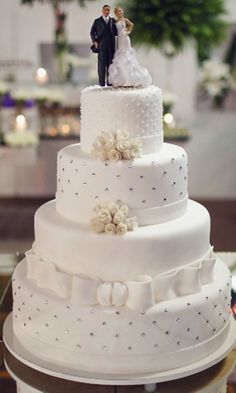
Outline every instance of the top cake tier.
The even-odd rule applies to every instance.
[[[103,132],[110,132],[114,133],[120,130],[128,131],[131,137],[139,137],[142,142],[142,154],[148,154],[158,152],[162,148],[163,142],[162,111],[162,99],[161,90],[157,87],[152,85],[146,88],[104,88],[97,86],[88,87],[82,91],[81,98],[81,148],[83,152],[91,153],[95,139]]]

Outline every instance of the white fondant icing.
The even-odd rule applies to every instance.
[[[79,145],[71,145],[61,150],[58,154],[56,206],[59,213],[69,219],[88,224],[92,215],[94,206],[98,203],[120,200],[129,206],[132,216],[136,216],[139,225],[151,225],[178,218],[186,212],[188,192],[187,188],[188,184],[187,177],[188,170],[187,165],[187,155],[183,148],[170,144],[164,144],[163,149],[157,154],[148,155],[133,161],[121,161],[117,163],[105,163],[95,159],[81,151]]]
[[[129,232],[124,236],[108,236],[102,233],[98,234],[91,232],[89,226],[82,225],[67,219],[58,214],[55,208],[55,201],[51,201],[40,207],[35,214],[35,242],[33,246],[34,251],[40,258],[53,262],[59,269],[75,274],[95,275],[106,281],[125,281],[143,274],[154,276],[200,260],[206,255],[209,249],[210,225],[210,219],[209,214],[203,206],[193,201],[189,201],[187,211],[181,218],[157,225],[140,227],[133,231]]]
[[[151,371],[161,371],[192,363],[212,353],[224,342],[228,331],[230,292],[230,274],[224,263],[218,260],[215,265],[213,282],[204,286],[199,293],[164,301],[153,306],[145,313],[124,307],[94,306],[90,307],[68,304],[67,300],[61,299],[50,290],[37,288],[34,280],[26,279],[26,261],[20,262],[15,271],[13,281],[14,305],[13,307],[14,331],[21,343],[30,351],[44,359],[49,359],[73,367],[97,372],[133,373]]]
[[[27,265],[27,278],[34,279],[39,287],[46,288],[53,290],[58,296],[67,298],[72,304],[87,305],[99,304],[103,306],[113,305],[118,306],[126,305],[131,308],[142,311],[153,306],[157,302],[194,293],[201,291],[203,284],[213,281],[213,270],[215,262],[215,258],[212,253],[212,248],[201,261],[188,265],[179,269],[157,276],[153,277],[145,275],[130,279],[124,282],[103,282],[99,277],[91,276],[91,277],[80,274],[74,275],[69,275],[60,271],[51,262],[40,260],[31,249],[26,253]]]
[[[91,153],[93,143],[96,137],[103,132],[115,132],[121,129],[126,130],[134,137],[138,136],[143,142],[143,153],[147,154],[156,152],[161,149],[163,142],[162,113],[162,100],[161,91],[158,87],[152,86],[144,88],[121,88],[117,89],[109,88],[104,88],[97,86],[93,86],[83,90],[81,96],[81,147],[84,152]]]

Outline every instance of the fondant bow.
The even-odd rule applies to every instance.
[[[144,311],[151,307],[158,302],[169,299],[198,292],[200,291],[202,286],[212,281],[214,263],[216,259],[211,248],[208,256],[201,261],[181,268],[177,270],[156,276],[154,278],[148,275],[143,275],[134,280],[129,280],[122,282],[104,282],[100,278],[93,276],[89,276],[82,274],[72,275],[57,270],[56,265],[48,261],[43,261],[31,250],[26,253],[27,263],[28,267],[27,278],[36,280],[39,287],[52,289],[59,297],[67,298],[71,304],[86,305],[92,305],[99,304],[103,306],[115,306],[117,307],[125,305],[131,309],[140,310]]]

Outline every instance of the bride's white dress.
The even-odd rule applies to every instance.
[[[146,87],[152,83],[151,77],[147,70],[139,65],[137,60],[135,50],[131,46],[130,39],[126,30],[126,24],[124,20],[121,20],[116,23],[118,35],[117,40],[117,45],[118,47],[115,53],[114,58],[112,63],[109,67],[109,75],[108,79],[109,83],[116,87],[121,86],[126,86],[124,87],[133,86],[137,87],[140,86]]]

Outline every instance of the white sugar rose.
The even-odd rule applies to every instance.
[[[132,147],[134,148],[137,147],[135,148],[140,148],[142,147],[142,143],[141,139],[137,138],[132,138],[130,141]]]
[[[112,133],[106,132],[102,132],[97,138],[99,142],[103,145],[105,144],[107,140],[112,139],[114,139],[114,135]]]
[[[105,233],[114,235],[116,232],[116,228],[115,224],[111,223],[109,223],[105,225]]]
[[[114,224],[118,224],[123,222],[125,217],[122,211],[120,210],[118,210],[115,214],[113,218],[113,222]]]
[[[128,229],[126,224],[124,223],[119,223],[116,228],[117,235],[118,234],[122,234],[120,235],[127,233],[127,231]]]
[[[123,206],[122,204],[119,208],[119,210],[123,213],[124,217],[128,217],[127,216],[129,212],[129,210],[128,206],[123,204]]]
[[[101,233],[105,231],[105,224],[97,220],[97,218],[93,218],[92,220],[91,218],[90,224],[91,230],[96,233]]]
[[[108,152],[104,150],[102,151],[100,151],[96,153],[96,158],[98,158],[102,160],[103,161],[107,161],[108,159]]]
[[[136,158],[140,158],[142,155],[142,150],[139,148],[132,148],[129,152],[131,159]]]
[[[99,140],[97,138],[93,143],[93,148],[95,151],[99,151],[103,149],[103,148]]]
[[[105,150],[109,152],[111,150],[116,148],[116,142],[114,138],[110,138],[108,139],[107,139],[104,145]]]
[[[105,203],[101,203],[97,204],[94,208],[93,211],[97,213],[102,209],[106,209],[107,208],[107,204]]]
[[[113,149],[109,151],[108,154],[108,159],[111,161],[115,162],[121,159],[122,157],[120,152],[114,149]]]
[[[124,130],[118,130],[116,134],[116,140],[119,141],[123,140],[128,139],[130,135],[128,131]]]
[[[121,152],[129,150],[131,147],[130,141],[128,140],[121,140],[119,142],[118,140],[116,147],[117,147],[117,151],[118,150]]]
[[[99,221],[105,224],[107,224],[111,222],[112,222],[112,218],[110,213],[108,209],[103,208],[101,209],[97,212],[97,217]]]
[[[122,151],[122,158],[128,160],[132,159],[130,152],[130,150],[125,150],[127,151]]]
[[[106,207],[109,211],[112,216],[114,216],[117,211],[118,211],[118,207],[116,203],[112,201],[106,203]]]
[[[130,230],[133,231],[134,230],[138,227],[138,223],[136,217],[130,217],[126,219],[126,223],[129,231]]]

